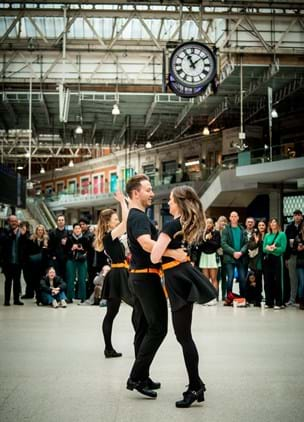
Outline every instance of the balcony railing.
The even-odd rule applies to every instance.
[[[156,173],[150,176],[152,185],[156,195],[162,195],[168,192],[172,187],[185,184],[191,185],[197,192],[200,196],[206,190],[220,173],[222,171],[228,170],[239,166],[270,162],[270,157],[272,156],[272,162],[295,157],[303,156],[304,142],[295,144],[294,148],[290,147],[290,143],[286,144],[276,145],[272,146],[272,155],[270,153],[270,149],[266,145],[262,148],[247,150],[226,156],[221,162],[212,168],[201,165],[201,171],[193,173],[179,170],[170,174],[166,174],[161,177]],[[58,193],[45,193],[44,197],[51,206],[55,203],[62,205],[87,201],[98,203],[101,205],[111,202],[114,192],[118,189],[125,191],[125,180],[121,181],[117,180],[116,184],[104,183],[103,188],[104,192],[99,193],[95,193],[96,187],[91,185],[79,187],[73,192],[66,189]]]

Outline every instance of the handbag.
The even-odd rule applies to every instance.
[[[77,250],[74,256],[74,260],[77,261],[81,262],[86,260],[87,256],[86,252]]]
[[[264,257],[264,261],[268,261],[269,259],[270,254],[265,254]],[[273,243],[274,245],[275,243],[275,241],[279,233],[280,232],[277,232],[274,238]]]
[[[41,262],[42,260],[42,252],[38,252],[40,253],[34,254],[29,256],[29,260],[31,264],[36,264]]]

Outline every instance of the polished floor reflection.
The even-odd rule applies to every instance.
[[[187,382],[181,350],[174,337],[170,320],[169,333],[153,363],[151,377],[163,383],[156,400],[147,399],[137,393],[126,390],[125,385],[133,359],[131,315],[130,307],[123,304],[114,326],[113,345],[124,357],[115,359],[104,359],[101,332],[101,322],[106,309],[93,306],[70,305],[67,309],[56,309],[35,306],[32,300],[27,300],[24,306],[3,307],[3,277],[0,281],[0,422],[58,422],[65,421],[106,422],[195,421],[225,422],[230,421],[278,421],[291,422],[304,420],[304,334],[304,312],[294,308],[278,311],[255,308],[243,309],[226,308],[221,305],[210,307],[196,305],[194,313],[193,334],[200,351],[200,370],[207,387],[206,400],[203,404],[195,404],[189,409],[176,409],[174,403],[180,398]]]

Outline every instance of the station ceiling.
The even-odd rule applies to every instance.
[[[95,1],[70,1],[18,2],[8,1],[0,4],[0,53],[2,60],[2,94],[0,102],[0,123],[2,144],[5,151],[4,159],[15,163],[26,160],[29,123],[29,103],[32,98],[33,165],[49,164],[62,155],[62,164],[66,163],[69,157],[84,146],[86,152],[81,158],[96,157],[96,151],[102,147],[118,148],[144,146],[148,139],[154,146],[170,140],[176,142],[188,135],[201,132],[207,124],[211,132],[240,125],[241,79],[243,83],[243,124],[267,126],[268,110],[267,90],[270,85],[273,90],[273,104],[282,120],[297,119],[303,113],[304,73],[304,32],[303,10],[299,1],[250,1],[140,1],[125,2]],[[201,36],[205,42],[208,37],[216,46],[219,61],[217,83],[207,88],[203,95],[190,100],[178,97],[166,87],[166,78],[162,77],[162,54],[164,50],[170,55],[168,44],[181,42],[178,38],[181,33],[187,39],[198,36],[197,16],[201,17]],[[37,77],[40,57],[51,56],[62,49],[62,28],[61,5],[68,5],[71,14],[67,50],[72,57],[74,71],[67,75],[63,88],[65,93],[69,91],[69,105],[64,123],[60,109],[60,80],[50,73],[42,78]],[[103,57],[108,53],[109,75],[101,73],[96,79],[77,75],[77,57],[87,62],[98,54],[97,44]],[[264,35],[258,36],[259,24],[267,34],[267,19],[274,11],[286,25],[277,30],[274,49]],[[143,77],[131,78],[122,69],[126,68],[123,60],[138,65],[137,71],[143,68]],[[117,28],[123,28],[129,18],[132,31],[119,38],[109,35],[116,19]],[[162,32],[166,26],[166,13],[175,26],[171,34]],[[225,28],[226,41],[216,44],[216,32]],[[253,10],[264,19],[255,23],[250,14]],[[29,88],[30,72],[24,73],[24,68],[32,69],[32,95]],[[118,105],[121,114],[113,116],[112,111],[114,103]],[[75,129],[81,123],[83,135],[75,135]],[[151,55],[142,59],[145,49],[151,50]],[[223,23],[219,18],[224,6],[227,16],[223,13]],[[59,143],[63,148],[56,156],[57,148]],[[72,16],[77,9],[83,16]],[[139,21],[141,25],[140,32],[134,24]],[[79,19],[88,24],[86,31]],[[159,11],[163,14],[162,18],[156,16]],[[103,29],[97,34],[96,27]],[[113,21],[108,22],[112,13]],[[78,56],[74,49],[81,51]],[[155,12],[155,22],[151,17]],[[22,131],[13,133],[17,128]]]

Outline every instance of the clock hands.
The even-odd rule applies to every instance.
[[[195,68],[195,64],[193,63],[192,58],[190,55],[188,55],[186,56],[188,60],[189,60],[191,64],[190,63],[190,67]]]
[[[194,66],[194,68],[196,64],[201,60],[202,60],[201,56],[199,59],[192,63]]]
[[[202,60],[202,57],[200,57],[194,62],[192,61],[192,57],[189,55],[186,56],[187,58],[190,62],[190,67],[194,69],[195,69],[197,63],[201,60]]]

